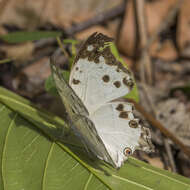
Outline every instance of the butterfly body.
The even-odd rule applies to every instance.
[[[133,105],[129,103],[117,100],[119,98],[129,93],[133,87],[134,83],[132,76],[128,70],[115,58],[110,49],[110,43],[112,39],[102,34],[93,33],[82,46],[75,60],[70,76],[69,85],[64,80],[58,73],[56,68],[52,63],[52,71],[57,88],[71,120],[75,133],[79,135],[84,143],[90,150],[95,155],[99,158],[106,161],[116,168],[120,167],[128,157],[131,154],[138,148],[149,151],[151,149],[150,144],[150,136],[148,130],[141,126],[132,113]],[[144,131],[148,132],[146,135]]]

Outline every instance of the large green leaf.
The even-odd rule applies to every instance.
[[[20,31],[18,32],[14,32],[3,35],[0,36],[0,40],[1,39],[6,42],[11,43],[21,43],[29,41],[39,40],[43,38],[51,38],[49,37],[54,38],[60,36],[61,36],[61,32],[53,31]]]
[[[0,87],[0,173],[0,189],[9,190],[19,190],[23,189],[32,190],[68,190],[72,189],[79,190],[102,190],[111,189],[115,190],[138,189],[157,189],[186,190],[190,189],[190,180],[184,177],[151,166],[130,156],[126,164],[121,169],[117,171],[105,165],[101,162],[96,160],[94,161],[90,160],[77,140],[73,138],[62,138],[62,143],[57,140],[60,136],[56,131],[60,132],[60,127],[66,128],[64,121],[58,117],[38,109],[25,99]]]

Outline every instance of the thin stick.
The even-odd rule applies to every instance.
[[[162,135],[162,139],[164,143],[164,145],[169,161],[169,163],[171,167],[173,172],[176,172],[176,168],[174,159],[172,153],[171,148],[167,140],[164,135]],[[156,119],[158,119],[157,114],[157,112],[154,104],[150,96],[149,95],[147,87],[145,84],[142,84],[142,86],[143,88],[148,101],[153,114]]]
[[[125,13],[125,2],[124,2],[119,5],[113,8],[108,11],[98,14],[94,16],[90,19],[88,19],[88,20],[75,25],[70,28],[66,29],[65,32],[68,36],[71,36],[78,32],[80,32],[84,30],[93,26],[107,22],[109,20],[113,19],[122,15]]]
[[[146,26],[145,9],[145,2],[144,0],[138,1],[140,0],[136,0],[135,6],[137,15],[138,29],[140,38],[141,46],[141,50],[143,50],[146,46],[148,42],[147,25]],[[147,74],[147,82],[148,84],[152,84],[152,66],[150,56],[147,50],[145,51],[141,51],[141,58],[139,64],[140,62],[140,75],[143,82],[145,83],[145,77]]]
[[[63,35],[65,38],[70,37],[77,33],[89,28],[93,26],[102,24],[106,22],[117,18],[121,16],[125,13],[125,2],[126,4],[125,0],[124,2],[117,6],[109,10],[102,13],[98,14],[87,20],[83,22],[75,24],[76,25],[72,26],[71,27],[64,30],[63,31]],[[36,42],[35,44],[35,48],[38,48],[43,47],[48,45],[49,46],[56,43],[56,40],[51,38],[49,39],[42,39]],[[55,51],[59,51],[59,47],[58,49]]]
[[[175,164],[172,152],[171,147],[168,141],[169,140],[163,137],[164,146],[166,150],[167,155],[169,160],[169,163],[173,172],[177,173],[177,169]]]
[[[127,7],[127,3],[128,1],[127,0],[123,0],[123,6],[125,7],[125,11],[124,12],[120,17],[119,23],[117,27],[116,38],[115,37],[116,41],[115,39],[116,45],[118,42],[121,34],[121,30],[124,22],[124,19]]]

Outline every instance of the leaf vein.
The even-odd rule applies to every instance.
[[[170,177],[166,175],[160,173],[144,167],[142,167],[143,169],[153,173],[164,177],[170,179],[168,180],[175,181],[176,182],[184,185],[190,187],[190,185],[182,182],[176,179]]]
[[[5,106],[4,104],[0,109],[0,112],[4,110]]]
[[[4,175],[5,171],[4,164],[5,166],[4,162],[6,161],[6,157],[5,155],[6,151],[6,147],[8,139],[9,134],[11,130],[13,124],[18,114],[16,112],[12,120],[11,121],[9,126],[8,127],[4,142],[2,154],[2,164],[1,162],[2,168],[2,172],[1,170],[2,177],[2,181],[3,185],[2,185],[4,189],[6,189],[5,186],[5,181],[6,179]]]
[[[116,175],[111,175],[116,178],[127,182],[135,185],[148,190],[153,190],[153,189],[138,183],[127,179]]]
[[[53,149],[55,144],[53,141],[48,154],[47,157],[45,164],[43,175],[42,180],[42,190],[45,190],[45,180],[47,172],[47,169],[48,163],[52,154]]]
[[[87,190],[90,182],[93,176],[92,172],[89,176],[89,177],[85,185],[84,190]]]
[[[33,144],[40,136],[39,134],[38,136],[34,137],[36,138],[33,138],[31,142],[26,145],[28,146],[25,146],[22,152],[24,153],[27,149],[27,148]]]

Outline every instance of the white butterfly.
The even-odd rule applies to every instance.
[[[80,136],[86,147],[99,158],[109,163],[119,169],[126,159],[137,149],[148,151],[151,151],[152,147],[150,140],[150,133],[148,129],[143,127],[139,124],[139,120],[135,118],[132,112],[133,108],[133,104],[117,100],[119,98],[129,93],[133,86],[134,82],[129,70],[124,67],[114,56],[110,50],[109,43],[112,39],[100,33],[93,33],[82,46],[75,60],[70,76],[69,83],[72,89],[67,86],[63,78],[58,74],[54,74],[57,72],[56,67],[52,66],[53,75],[58,91],[69,114],[75,133]]]

